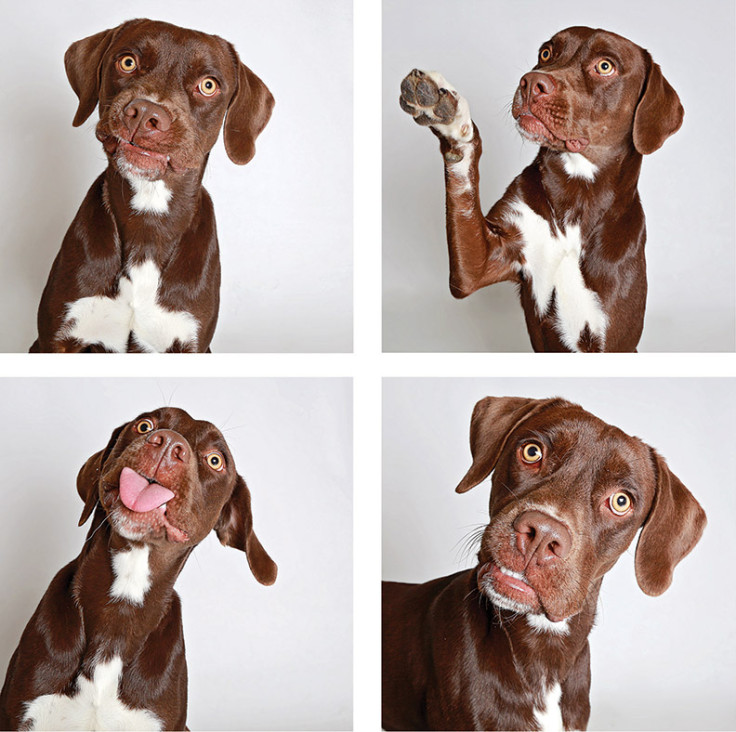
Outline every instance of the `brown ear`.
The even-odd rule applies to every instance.
[[[115,35],[122,26],[118,26],[83,39],[72,44],[67,50],[64,58],[65,68],[69,82],[79,99],[79,105],[73,121],[73,126],[78,127],[87,120],[94,110],[99,97],[101,70],[101,63]]]
[[[274,98],[262,80],[240,61],[234,48],[230,45],[231,52],[238,61],[238,83],[236,91],[229,104],[224,125],[224,143],[227,154],[234,163],[242,165],[248,163],[255,155],[255,140],[265,127],[269,120],[275,103]]]
[[[635,112],[633,130],[633,139],[636,150],[642,154],[649,154],[660,148],[666,139],[677,131],[683,123],[684,111],[677,94],[664,77],[658,64],[654,63],[649,54],[645,52],[648,71],[644,89]]]
[[[456,492],[461,493],[466,492],[477,485],[490,475],[494,468],[509,435],[521,422],[555,400],[542,400],[514,397],[486,397],[475,405],[471,419],[470,434],[470,443],[473,460],[472,466],[456,488]]]
[[[653,503],[640,535],[635,556],[635,568],[638,584],[646,594],[654,596],[662,594],[671,584],[674,568],[693,548],[700,539],[707,522],[705,512],[689,491],[671,471],[662,457],[654,451],[657,479]]]
[[[121,432],[127,425],[127,423],[114,430],[106,447],[89,458],[79,472],[77,478],[77,490],[84,503],[84,507],[78,525],[82,526],[88,519],[97,504],[99,497],[99,480],[104,464],[113,448]]]
[[[223,545],[239,549],[245,552],[252,573],[259,582],[265,585],[270,585],[275,582],[277,574],[277,566],[264,549],[253,530],[250,493],[243,478],[238,476],[233,494],[223,508],[215,528],[218,538]]]

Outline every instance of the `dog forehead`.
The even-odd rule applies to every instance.
[[[602,29],[595,29],[583,26],[574,26],[558,32],[542,45],[541,48],[551,45],[555,51],[569,58],[577,54],[612,54],[617,56],[626,55],[632,58],[643,58],[642,48],[628,39],[613,32]]]
[[[183,436],[193,447],[214,444],[219,447],[227,449],[227,444],[219,429],[209,421],[194,419],[189,413],[182,409],[174,407],[164,407],[140,414],[133,422],[148,417],[153,418],[156,429],[168,429],[176,432]]]
[[[145,19],[131,20],[121,26],[110,48],[109,55],[113,57],[126,50],[137,52],[159,66],[188,68],[196,64],[204,67],[211,66],[233,78],[235,74],[235,63],[227,42],[218,36],[190,29],[183,28],[166,22]]]

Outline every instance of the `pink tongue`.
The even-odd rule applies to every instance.
[[[128,467],[124,467],[120,475],[119,488],[120,499],[127,508],[135,512],[146,512],[159,507],[175,496],[173,492],[156,483],[149,484],[148,480]]]

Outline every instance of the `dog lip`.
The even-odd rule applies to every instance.
[[[535,606],[540,602],[537,593],[528,583],[523,574],[506,568],[493,560],[489,560],[478,570],[478,585],[489,583],[497,593],[515,601],[533,606]]]

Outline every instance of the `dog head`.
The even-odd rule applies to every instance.
[[[273,584],[278,568],[260,543],[253,529],[250,493],[242,477],[237,473],[232,455],[220,431],[209,422],[195,420],[179,408],[162,408],[145,414],[115,430],[105,448],[88,459],[78,475],[76,488],[85,504],[79,525],[84,524],[96,507],[103,511],[113,530],[127,540],[157,546],[165,545],[192,548],[214,528],[222,544],[244,551],[254,576],[262,584]]]
[[[582,27],[572,27],[558,33],[540,47],[537,66],[522,77],[513,99],[512,112],[522,136],[546,147],[561,151],[582,152],[588,148],[602,150],[631,144],[641,154],[653,153],[681,126],[684,112],[678,96],[648,52],[625,38],[607,31]]]
[[[669,587],[675,566],[697,544],[706,524],[705,512],[654,449],[587,412],[579,406],[560,399],[485,398],[474,409],[471,425],[472,466],[456,489],[464,493],[493,473],[490,503],[490,521],[483,535],[479,554],[478,587],[497,607],[545,617],[556,623],[580,612],[590,591],[630,545],[640,527],[635,563],[638,584],[645,593],[658,596]]]
[[[202,168],[224,122],[224,140],[227,154],[234,163],[246,164],[255,154],[255,140],[269,120],[275,101],[264,83],[241,61],[232,45],[219,37],[152,20],[136,19],[71,44],[65,55],[65,67],[71,85],[80,100],[73,124],[82,125],[99,103],[100,117],[96,133],[112,163],[122,172],[149,180],[158,180],[167,174]]]

